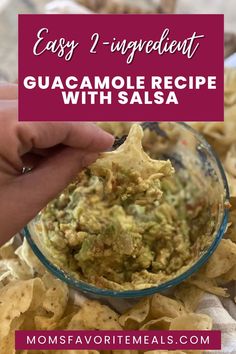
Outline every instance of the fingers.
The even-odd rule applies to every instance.
[[[59,144],[63,144],[73,148],[86,149],[90,151],[102,151],[108,149],[113,143],[114,139],[111,135],[92,123],[86,123],[80,122],[76,123],[66,122],[61,123],[57,122],[18,122],[17,117],[18,113],[17,100],[4,100],[0,101],[0,141],[2,140],[11,139],[10,143],[17,148],[18,152],[22,155],[34,148],[39,149],[44,149],[52,147]]]
[[[12,99],[4,100],[0,100],[0,154],[14,166],[16,170],[22,170],[22,156],[32,150],[49,149],[58,145],[63,144],[70,147],[91,152],[100,152],[108,149],[113,144],[114,138],[110,135],[94,124],[90,123],[77,123],[65,122],[61,123],[43,122],[35,122],[31,123],[27,122],[17,122],[17,100],[14,100],[12,95]]]
[[[18,92],[18,85],[12,84],[0,84],[0,141],[3,137],[9,127],[16,135],[12,137],[16,139],[18,152],[22,155],[31,150],[32,148],[41,149],[49,148],[59,144],[63,144],[73,148],[86,149],[89,151],[97,151],[99,152],[108,149],[113,143],[113,137],[109,134],[105,132],[100,128],[91,123],[77,123],[65,122],[61,123],[57,122],[54,123],[50,122],[43,123],[37,122],[18,122],[18,104],[17,100]],[[11,145],[14,142],[10,141]]]
[[[28,222],[52,199],[65,188],[65,187],[81,169],[94,161],[97,157],[99,152],[106,150],[113,144],[113,137],[92,123],[38,123],[18,122],[17,117],[18,116],[17,109],[18,104],[17,97],[17,85],[0,85],[0,196],[0,215],[1,235],[4,235],[5,239],[1,240],[3,242],[17,232]],[[19,175],[24,164],[35,167],[32,171],[24,175]]]
[[[31,169],[36,167],[42,160],[42,156],[36,154],[30,153],[26,153],[22,158],[22,160],[24,168],[31,168]]]
[[[65,148],[58,152],[54,155],[42,160],[39,164],[37,168],[26,174],[20,176],[0,190],[1,195],[0,204],[0,216],[1,234],[6,238],[2,242],[6,240],[24,227],[48,202],[58,195],[78,173],[80,171],[86,166],[95,161],[98,155],[97,153],[85,153],[85,152],[70,148]]]
[[[114,139],[113,137],[94,124],[90,123],[70,123],[72,122],[54,123],[50,122],[44,123],[40,123],[36,122],[32,123],[21,123],[23,122],[17,124],[16,129],[17,138],[20,143],[21,150],[21,154],[28,152],[33,148],[40,149],[46,149],[55,146],[59,144],[63,144],[69,147],[91,151],[96,151],[100,152],[105,150],[112,146]]]
[[[18,85],[14,84],[0,83],[0,100],[13,100],[17,99],[18,95]]]
[[[48,158],[42,160],[36,168],[27,174],[19,177],[18,183],[22,187],[19,189],[24,189],[27,193],[32,194],[39,192],[41,202],[40,209],[46,205],[48,201],[55,197],[60,192],[65,188],[68,184],[83,168],[97,159],[98,155],[97,153],[87,153],[83,151],[70,148],[64,148]],[[45,181],[47,187],[45,189]]]
[[[15,139],[17,144],[16,148],[20,155],[22,155],[30,151],[32,148],[41,149],[49,148],[59,144],[63,144],[73,148],[86,149],[89,151],[97,151],[99,152],[108,149],[113,143],[113,137],[94,124],[90,123],[50,122],[18,122],[18,103],[17,99],[18,95],[18,85],[14,84],[0,84],[0,140],[4,138],[4,134],[10,129],[14,132],[13,138]],[[14,148],[14,143],[10,141],[13,146]]]

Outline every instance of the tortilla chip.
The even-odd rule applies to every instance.
[[[186,314],[186,310],[182,304],[178,301],[163,295],[159,294],[154,294],[151,300],[150,317],[153,319],[164,317],[168,317],[173,318]]]
[[[107,306],[103,305],[96,301],[87,300],[82,307],[78,312],[71,320],[66,329],[74,330],[75,329],[98,330],[122,330],[122,328],[118,322],[119,315],[114,311]]]
[[[57,322],[61,319],[65,311],[68,302],[69,292],[67,285],[58,279],[57,279],[47,272],[42,278],[44,284],[46,289],[46,293],[44,295],[44,299],[42,304],[42,308],[39,313],[35,316],[35,320],[36,328],[41,330],[48,329],[52,329],[56,326]]]
[[[220,284],[226,284],[230,282],[231,281],[236,281],[236,265],[234,265],[229,271],[218,278],[217,277],[217,282]]]
[[[236,143],[235,143],[231,145],[226,154],[226,157],[224,161],[224,165],[227,172],[233,176],[236,177]]]
[[[112,354],[138,354],[139,352],[135,350],[114,350],[113,349]]]
[[[25,351],[21,351],[20,354],[54,354],[58,352],[52,351],[42,351],[38,350],[34,351],[35,350],[31,350],[27,351],[29,350],[23,350]]]
[[[207,279],[204,275],[203,273],[198,274],[190,278],[187,282],[185,283],[194,285],[200,289],[213,294],[217,296],[228,297],[229,297],[229,294],[227,292],[227,288],[223,288],[218,286],[216,280],[214,279]]]
[[[157,319],[151,320],[145,323],[140,329],[141,330],[169,330],[170,324],[172,320],[172,318],[168,317],[162,317]]]
[[[3,354],[14,354],[16,353],[15,348],[15,331],[11,331],[9,334],[2,339],[0,341],[0,353]]]
[[[143,131],[140,125],[134,123],[131,128],[128,136],[124,143],[120,147],[115,150],[111,152],[107,152],[103,153],[97,161],[90,166],[92,173],[99,176],[104,174],[104,171],[109,171],[113,169],[113,165],[119,165],[129,170],[133,170],[140,173],[142,178],[148,178],[153,174],[157,175],[161,178],[163,176],[169,176],[173,174],[174,170],[172,166],[170,161],[152,160],[144,151],[142,145]]]
[[[3,259],[9,259],[16,258],[15,253],[14,254],[16,246],[15,245],[15,237],[12,237],[9,241],[2,246],[0,248],[0,258]]]
[[[33,350],[31,351],[25,350],[21,350],[19,354],[46,354],[50,354],[50,351],[46,351],[42,352],[43,351],[37,351],[38,352],[36,353],[36,351]]]
[[[170,325],[170,330],[211,330],[212,328],[212,320],[208,315],[202,314],[191,313],[189,314],[184,315],[174,318],[176,319],[173,319]]]
[[[186,352],[180,351],[171,351],[159,350],[155,350],[153,351],[147,351],[143,353],[146,354],[186,354]]]
[[[132,125],[132,123],[126,122],[98,122],[97,125],[107,132],[115,136],[116,137],[121,137],[125,135],[128,135],[130,128]]]
[[[181,301],[184,305],[186,311],[191,312],[195,311],[199,303],[201,298],[204,293],[204,291],[200,289],[193,285],[187,284],[183,284],[183,283],[179,285],[174,289],[174,294],[177,300]]]
[[[8,267],[8,265],[7,265],[5,260],[0,260],[0,282],[3,282],[4,280],[4,284],[1,285],[3,286],[11,280],[14,280],[14,278],[11,273],[10,269]]]
[[[23,315],[26,311],[30,310],[34,310],[39,307],[42,302],[43,296],[45,289],[41,279],[35,278],[36,279],[24,280],[16,281],[9,284],[0,290],[0,320],[1,324],[0,331],[0,339],[4,338],[9,334],[12,322],[17,318]]]
[[[146,298],[142,300],[141,300],[130,309],[120,316],[119,321],[120,324],[123,328],[128,329],[138,329],[143,322],[144,322],[148,315],[150,310],[150,298]]]
[[[71,354],[99,354],[99,352],[95,350],[69,350],[71,351],[65,350],[61,350],[57,351],[50,351],[50,353],[48,352],[44,354],[68,354],[66,353]],[[31,354],[30,352],[29,354]]]
[[[216,250],[210,258],[206,265],[205,264],[204,271],[205,275],[209,278],[215,278],[221,276],[221,275],[227,273],[235,264],[236,266],[236,244],[234,243],[229,239],[222,239],[222,240]]]
[[[235,176],[228,174],[230,173],[226,173],[226,176],[228,181],[230,193],[231,196],[236,197],[236,177],[233,177]]]
[[[216,122],[211,122],[207,124],[203,123],[198,124],[193,124],[194,128],[203,134],[206,139],[213,147],[220,157],[223,159],[226,153],[230,147],[236,140],[235,132],[236,126],[236,120],[227,119],[230,117],[226,117],[227,113],[227,110],[225,110],[225,120],[228,123]]]
[[[180,131],[178,126],[173,124],[169,122],[159,122],[156,130],[145,129],[144,132],[143,142],[143,146],[145,151],[148,152],[149,156],[155,158],[162,155],[168,153],[173,146],[175,146],[180,135]]]
[[[236,202],[236,198],[234,197],[235,198],[231,198],[230,203],[232,206],[230,210],[229,221],[229,226],[225,235],[225,238],[229,238],[232,242],[236,243],[236,208],[235,206]]]
[[[224,75],[224,82],[225,86],[224,88],[224,92],[225,100],[224,98],[225,105],[229,105],[230,106],[234,104],[236,104],[236,72],[235,68],[225,68]]]

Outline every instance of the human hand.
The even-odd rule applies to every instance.
[[[2,244],[17,232],[28,222],[76,176],[83,168],[96,160],[98,153],[107,149],[113,144],[113,137],[91,123],[66,123],[17,122],[17,85],[0,85],[0,243]],[[33,168],[29,173],[22,174],[23,167]]]

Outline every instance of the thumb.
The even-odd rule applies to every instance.
[[[30,172],[16,178],[3,187],[1,191],[0,208],[1,211],[0,216],[1,234],[5,239],[0,242],[5,241],[23,228],[47,203],[58,195],[79,172],[85,167],[95,161],[98,156],[98,153],[88,153],[82,150],[66,147],[61,151],[45,159],[34,169]]]

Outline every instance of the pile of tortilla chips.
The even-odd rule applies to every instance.
[[[13,239],[0,249],[0,354],[7,354],[15,353],[14,344],[14,330],[19,329],[86,329],[90,330],[123,329],[160,329],[198,329],[207,330],[212,328],[212,319],[207,315],[194,313],[204,292],[209,292],[218,296],[228,296],[227,289],[228,282],[236,280],[236,70],[227,70],[225,74],[225,123],[197,123],[193,126],[200,131],[213,146],[219,155],[224,165],[231,188],[231,200],[230,221],[224,238],[213,255],[204,267],[196,274],[185,282],[174,288],[171,297],[158,294],[142,299],[125,313],[117,313],[106,305],[87,299],[81,300],[79,305],[75,303],[70,291],[65,284],[48,273],[33,253],[26,241],[16,250]],[[106,123],[105,128],[119,137],[130,130],[130,124],[112,123]],[[58,351],[54,354],[72,353],[96,354],[98,351]],[[157,350],[146,352],[148,354],[184,353],[180,351],[170,352]],[[109,354],[118,354],[122,351],[107,351],[100,353]],[[186,351],[186,353],[201,353],[201,351]],[[49,351],[36,352],[49,354]],[[131,352],[137,354],[141,354],[136,350]],[[21,354],[27,354],[27,351],[22,351]],[[126,354],[132,351],[123,351]]]
[[[81,297],[79,305],[75,304],[67,285],[50,275],[32,252],[26,240],[15,252],[12,240],[1,249],[1,261],[0,316],[0,354],[7,354],[15,353],[14,346],[14,331],[18,329],[35,329],[39,330],[52,329],[110,330],[135,329],[145,330],[150,329],[195,329],[208,330],[212,328],[212,320],[208,315],[193,313],[192,299],[195,286],[190,285],[178,292],[179,299],[158,294],[142,299],[126,312],[121,314],[116,312],[109,307],[99,302]],[[187,299],[187,293],[191,293],[191,306]],[[89,351],[80,351],[85,354],[97,353]],[[68,351],[55,351],[56,354],[64,353]],[[114,351],[109,353],[119,354],[121,351]],[[48,350],[41,353],[50,354]],[[20,353],[26,354],[27,350]],[[162,353],[160,350],[154,353]]]

